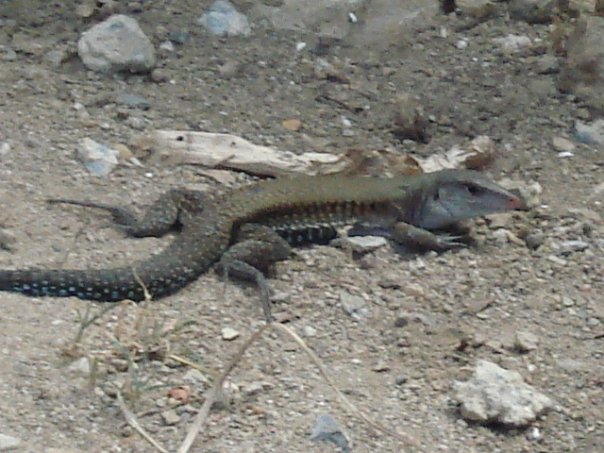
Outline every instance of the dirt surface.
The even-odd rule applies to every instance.
[[[299,250],[291,260],[279,264],[270,283],[279,297],[274,308],[322,359],[338,386],[357,407],[387,427],[407,433],[427,452],[599,452],[604,438],[604,238],[602,194],[595,191],[604,176],[602,151],[578,143],[571,158],[559,158],[551,139],[568,136],[574,121],[590,115],[573,97],[557,93],[554,73],[540,74],[536,66],[548,47],[548,26],[508,21],[502,15],[459,32],[460,17],[439,15],[424,29],[385,49],[346,46],[346,40],[318,50],[314,33],[275,31],[259,20],[252,37],[221,39],[210,37],[193,23],[208,2],[149,2],[130,13],[158,46],[167,31],[190,31],[191,40],[160,56],[158,64],[174,83],[155,83],[146,76],[103,76],[87,72],[74,56],[57,67],[46,58],[52,50],[74,51],[79,34],[97,20],[76,17],[71,2],[1,2],[0,14],[17,22],[0,33],[1,45],[11,45],[14,33],[24,33],[33,47],[0,64],[0,139],[11,146],[0,158],[0,224],[4,235],[13,236],[12,250],[0,250],[2,268],[113,266],[146,256],[164,246],[170,238],[134,240],[107,226],[107,218],[96,211],[45,204],[46,196],[66,196],[141,205],[171,187],[183,185],[218,190],[220,185],[197,168],[156,164],[120,165],[108,178],[92,178],[73,154],[79,140],[86,137],[109,144],[125,143],[156,128],[230,132],[257,143],[295,151],[337,152],[353,148],[368,150],[391,148],[424,156],[466,143],[476,135],[489,135],[503,151],[491,175],[519,180],[524,187],[538,182],[543,190],[533,211],[504,218],[503,226],[518,238],[537,237],[538,249],[496,234],[494,224],[475,222],[476,246],[440,255],[402,256],[387,246],[356,260],[337,248],[320,246]],[[137,306],[126,302],[104,313],[105,306],[72,298],[32,298],[0,292],[0,433],[21,439],[20,452],[144,452],[153,448],[127,425],[115,399],[118,388],[146,430],[171,452],[180,444],[213,379],[262,321],[257,292],[250,286],[223,283],[212,271],[173,296]],[[223,403],[212,412],[192,451],[259,452],[338,451],[334,445],[310,442],[309,434],[318,415],[329,412],[343,427],[356,452],[421,451],[378,432],[348,413],[303,351],[281,333],[271,332],[251,348],[227,383]],[[525,429],[508,430],[465,423],[459,415],[450,389],[455,380],[466,380],[478,358],[519,371],[532,386],[554,399],[561,406]],[[415,94],[432,121],[429,144],[402,141],[390,130],[398,93]],[[493,39],[510,34],[526,35],[539,44],[519,54],[505,56]],[[115,93],[140,94],[152,105],[144,111],[115,103]],[[341,298],[360,296],[367,313],[356,320],[343,310]],[[537,336],[537,348],[522,354],[512,347],[518,331]],[[321,78],[315,70],[319,57],[331,63],[346,81]],[[570,239],[586,241],[587,249],[562,253],[555,247]],[[168,397],[169,390],[187,385],[191,397],[185,405]],[[101,315],[76,342],[83,316]],[[281,122],[294,117],[303,123],[299,131],[286,130]],[[197,373],[170,356],[184,357],[202,367]],[[230,342],[222,338],[223,328],[236,329],[241,335]],[[343,134],[342,116],[352,121],[351,132]],[[82,365],[81,357],[93,359],[92,371]],[[295,51],[297,42],[309,42],[305,51]],[[462,49],[455,45],[463,37],[471,44]],[[238,174],[237,184],[250,178]]]

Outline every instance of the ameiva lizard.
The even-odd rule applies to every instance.
[[[427,249],[442,251],[460,246],[458,237],[434,233],[460,221],[493,213],[525,208],[524,200],[477,172],[465,170],[445,170],[421,175],[386,178],[351,176],[305,176],[263,181],[228,192],[203,206],[203,196],[193,191],[172,190],[155,203],[143,218],[138,219],[127,210],[97,203],[69,200],[54,200],[107,209],[131,236],[160,236],[179,224],[182,229],[170,245],[157,254],[128,266],[104,269],[86,269],[78,270],[34,268],[23,270],[0,270],[0,290],[13,291],[32,296],[75,297],[99,301],[140,300],[145,299],[145,288],[154,299],[170,295],[192,282],[214,264],[236,277],[256,282],[262,290],[266,306],[269,295],[264,273],[272,263],[288,258],[292,246],[305,242],[323,242],[336,236],[336,228],[346,224],[363,224],[367,232],[378,232],[398,243],[411,244]]]

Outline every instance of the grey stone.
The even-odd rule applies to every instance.
[[[151,42],[141,29],[136,20],[124,15],[114,15],[84,32],[78,42],[78,53],[86,67],[94,71],[104,73],[111,73],[123,71],[134,72],[147,72],[153,69],[156,61],[154,48]]]
[[[348,453],[351,451],[348,439],[346,437],[335,419],[329,414],[325,413],[318,416],[309,438],[313,441],[331,442],[341,449],[342,453]]]
[[[118,103],[126,105],[129,107],[136,108],[144,110],[148,110],[151,105],[149,101],[145,98],[141,96],[133,94],[127,93],[122,93],[118,95],[116,99]]]
[[[237,11],[235,7],[229,2],[225,0],[217,0],[211,6],[198,20],[198,23],[207,29],[211,33],[218,36],[249,36],[251,33],[251,28],[247,16]]]
[[[541,232],[535,232],[528,234],[525,238],[525,242],[528,248],[532,250],[536,250],[537,249],[544,243],[545,239],[545,234]]]
[[[537,61],[537,72],[541,74],[551,74],[558,73],[560,68],[560,64],[557,57],[551,54],[547,54],[540,57]]]
[[[17,240],[13,233],[7,230],[0,229],[0,249],[12,252],[16,250],[17,244]]]
[[[552,138],[552,144],[555,150],[561,152],[570,152],[574,151],[576,147],[574,143],[571,141],[563,137],[562,137],[557,136]]]
[[[340,291],[340,299],[341,305],[344,311],[354,319],[359,320],[367,316],[369,311],[367,305],[365,301],[362,297],[351,294],[345,291]]]
[[[191,38],[191,36],[189,32],[185,31],[174,31],[168,33],[168,39],[175,44],[182,45],[186,44]]]
[[[514,342],[514,346],[518,351],[523,352],[528,352],[537,349],[539,341],[538,337],[530,332],[522,331],[518,331],[515,335]]]
[[[174,410],[166,410],[161,413],[161,416],[164,423],[169,426],[178,424],[180,422],[181,418]]]
[[[4,46],[1,49],[3,53],[2,56],[2,60],[5,61],[15,61],[17,58],[17,54],[15,50],[13,48]]]
[[[575,123],[573,132],[575,137],[581,142],[590,145],[595,145],[601,148],[604,148],[604,119],[598,119],[590,124],[584,123],[580,121],[576,121]]]

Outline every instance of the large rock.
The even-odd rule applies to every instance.
[[[155,51],[151,42],[141,29],[136,20],[124,15],[114,15],[83,33],[78,43],[78,53],[84,64],[91,70],[104,73],[111,73],[124,71],[131,72],[149,72],[155,65]]]
[[[510,427],[523,427],[533,422],[536,418],[554,407],[555,403],[548,397],[524,382],[523,378],[518,372],[506,370],[493,363],[483,360],[479,360],[476,366],[474,374],[471,379],[465,382],[456,381],[453,386],[455,393],[454,397],[460,404],[461,415],[468,420],[485,424],[497,423]]]
[[[563,92],[573,93],[590,107],[604,114],[604,17],[588,16],[579,20],[568,39],[566,47],[567,51],[567,56],[562,66],[558,82],[558,88]]]

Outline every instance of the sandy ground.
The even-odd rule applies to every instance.
[[[604,313],[603,206],[595,188],[603,181],[603,152],[578,143],[572,158],[560,158],[552,145],[553,137],[568,137],[574,120],[586,116],[581,104],[555,90],[555,74],[539,74],[535,66],[547,47],[505,57],[492,39],[512,33],[548,41],[548,26],[517,23],[498,18],[457,33],[455,16],[437,16],[434,25],[387,49],[335,45],[324,56],[350,83],[321,79],[315,73],[318,55],[309,50],[297,54],[295,43],[313,39],[312,34],[257,29],[250,39],[210,38],[193,23],[203,7],[194,2],[145,2],[141,12],[133,14],[158,45],[161,31],[191,31],[191,41],[160,57],[160,65],[175,83],[154,83],[147,76],[107,77],[88,73],[74,58],[55,68],[44,57],[57,47],[72,51],[87,22],[75,16],[71,2],[36,2],[24,10],[2,1],[0,13],[17,21],[16,30],[0,32],[6,46],[13,32],[26,32],[42,49],[0,64],[0,139],[10,143],[10,151],[0,156],[0,225],[14,240],[11,250],[0,250],[0,266],[99,267],[131,262],[163,247],[170,238],[134,240],[107,226],[107,217],[92,210],[45,205],[47,196],[65,196],[141,205],[173,186],[220,188],[197,168],[145,163],[143,167],[121,165],[107,178],[92,178],[73,155],[79,140],[85,137],[110,144],[125,143],[156,128],[230,132],[258,143],[296,151],[336,152],[352,148],[371,150],[389,148],[424,156],[464,143],[476,135],[489,135],[503,151],[491,174],[543,187],[534,210],[509,217],[503,226],[518,237],[539,237],[539,249],[501,239],[485,221],[475,222],[476,246],[440,255],[402,256],[386,246],[358,260],[335,248],[324,246],[301,249],[291,260],[279,264],[270,283],[279,296],[275,309],[322,359],[339,388],[358,407],[389,428],[408,433],[428,452],[600,452],[604,436]],[[75,299],[31,298],[9,293],[0,293],[0,433],[21,439],[20,452],[134,452],[153,451],[127,424],[115,400],[118,387],[144,427],[171,452],[177,450],[212,381],[239,347],[262,323],[256,290],[243,285],[223,283],[212,271],[172,297],[137,306],[125,303],[104,313],[105,306]],[[281,333],[271,332],[251,348],[227,383],[223,404],[214,410],[193,451],[226,452],[334,452],[333,445],[312,443],[308,437],[318,414],[329,412],[344,428],[355,452],[399,452],[404,446],[350,415],[301,349]],[[556,400],[563,410],[551,412],[525,430],[504,430],[463,422],[452,399],[451,383],[466,379],[479,358],[519,371],[531,385]],[[427,113],[435,116],[429,144],[401,141],[389,131],[397,93],[417,94]],[[342,310],[342,293],[364,299],[367,315],[356,320]],[[143,95],[152,106],[144,112],[115,103],[115,92]],[[511,346],[518,331],[530,332],[538,338],[537,349],[521,354]],[[169,389],[188,385],[191,399],[184,405],[167,397]],[[567,240],[586,241],[586,250],[561,254],[556,247]],[[83,317],[100,315],[76,343]],[[303,123],[300,131],[287,131],[281,122],[294,117]],[[169,356],[185,357],[202,367],[197,373]],[[228,326],[241,334],[234,341],[223,341],[221,331]],[[342,115],[351,120],[353,135],[342,133]],[[464,50],[453,45],[464,36],[472,43]],[[81,357],[93,358],[93,370],[83,368]],[[90,116],[85,118],[72,106],[82,103]],[[449,35],[442,39],[439,27],[448,28]]]

